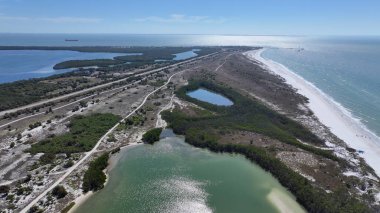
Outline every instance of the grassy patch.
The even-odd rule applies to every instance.
[[[62,135],[56,136],[52,138],[44,140],[32,145],[27,151],[34,154],[37,153],[70,153],[83,152],[91,150],[99,139],[112,127],[120,120],[120,117],[109,113],[105,114],[94,114],[87,116],[77,116],[72,119],[69,125],[70,131]]]

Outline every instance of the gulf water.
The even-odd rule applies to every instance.
[[[375,134],[380,135],[380,39],[376,38],[361,38],[341,39],[333,38],[335,39],[312,40],[301,43],[296,49],[278,48],[270,48],[263,52],[262,56],[280,63],[284,65],[294,72],[313,84],[344,107],[349,110],[354,117],[358,119]]]

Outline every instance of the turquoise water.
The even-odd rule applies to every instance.
[[[217,105],[224,106],[229,106],[233,105],[233,102],[227,98],[219,94],[201,88],[194,91],[188,92],[187,95],[193,98],[206,102]]]
[[[36,50],[0,50],[0,83],[9,82],[26,79],[33,78],[46,77],[54,74],[58,74],[66,72],[71,71],[71,69],[58,70],[54,70],[53,67],[57,63],[68,60],[97,59],[102,58],[107,59],[111,59],[116,56],[124,55],[126,54],[104,53],[91,53],[71,51],[58,51]]]
[[[282,64],[312,83],[347,109],[366,126],[373,132],[380,136],[380,39],[370,39],[364,40],[359,38],[355,40],[328,40],[324,42],[306,42],[302,44],[303,51],[299,51],[292,49],[279,49],[275,48],[266,50],[261,56],[273,60]]]
[[[107,212],[111,213],[124,212],[200,212],[217,212],[226,213],[237,212],[241,213],[250,212],[260,212],[273,213],[278,212],[276,208],[268,199],[268,195],[278,195],[290,200],[290,205],[294,212],[302,212],[302,210],[289,193],[269,174],[240,155],[222,154],[213,153],[206,150],[193,147],[185,143],[183,139],[178,137],[172,137],[161,140],[153,145],[141,145],[124,149],[116,157],[116,162],[109,174],[109,181],[104,189],[95,194],[75,211],[82,213],[100,213]]]

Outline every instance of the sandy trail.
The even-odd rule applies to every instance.
[[[167,124],[166,121],[163,120],[161,116],[161,112],[162,112],[171,108],[173,103],[173,98],[174,100],[175,95],[173,94],[168,104],[160,110],[157,114],[157,115],[156,128],[160,127],[162,128],[166,127]]]
[[[94,153],[95,153],[101,142],[107,138],[109,134],[113,132],[119,125],[122,121],[123,122],[137,111],[145,104],[147,100],[150,96],[163,88],[167,86],[173,77],[182,73],[190,69],[186,69],[179,72],[172,74],[169,78],[165,84],[159,87],[145,96],[145,97],[141,104],[131,112],[119,122],[105,133],[98,141],[92,150],[86,153],[85,156],[74,165],[70,168],[57,180],[48,188],[45,190],[20,211],[21,213],[25,213],[33,206],[50,191],[55,187],[58,185],[67,177],[79,166],[86,160]]]
[[[225,58],[223,63],[218,66],[215,70],[216,73],[222,66],[223,68],[223,66],[227,61],[227,59],[232,55],[236,53],[232,53],[228,55],[225,57]]]

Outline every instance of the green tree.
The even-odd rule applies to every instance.
[[[63,186],[60,185],[56,186],[54,189],[53,187],[52,194],[52,195],[56,197],[58,199],[60,199],[66,196],[67,194],[67,192]]]
[[[153,129],[152,129],[148,131],[143,135],[142,140],[146,143],[152,144],[160,139],[160,135],[162,131],[162,128],[155,128]]]

